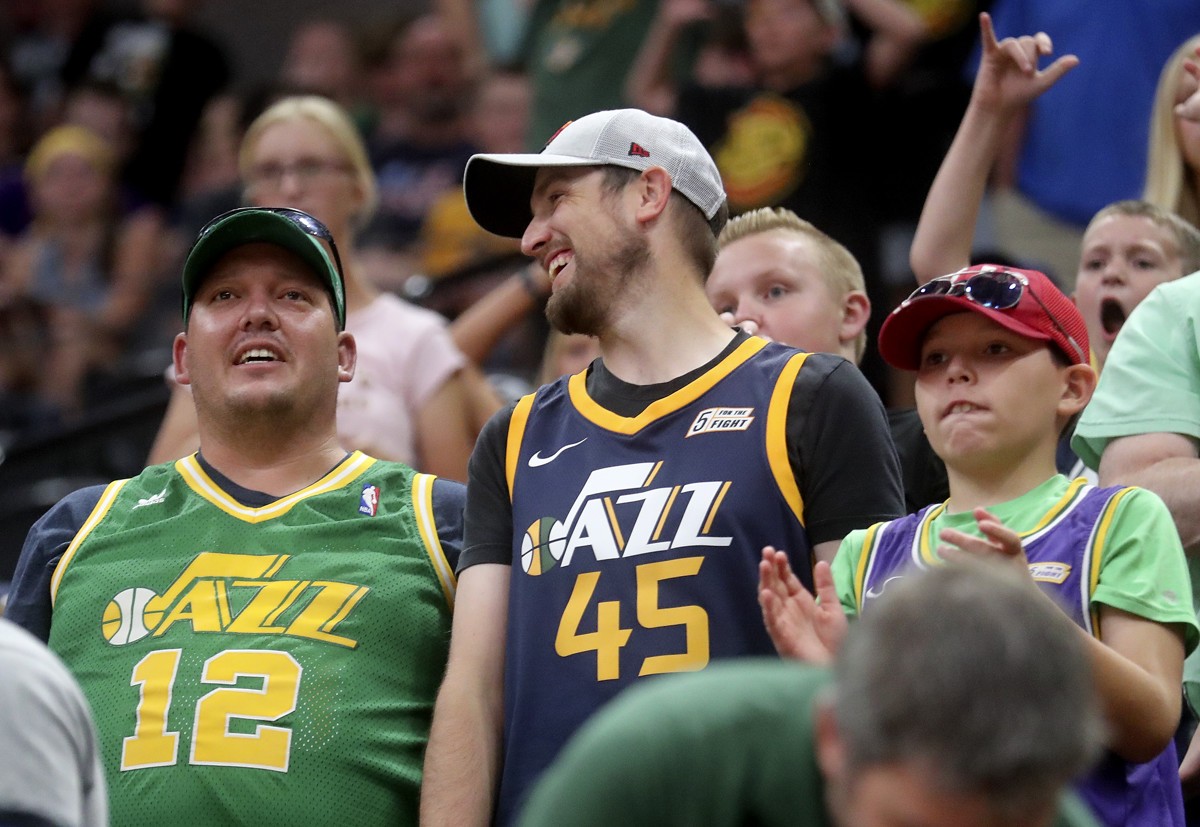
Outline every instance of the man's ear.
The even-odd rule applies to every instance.
[[[344,331],[338,333],[338,382],[348,382],[353,379],[356,367],[357,351],[356,341],[351,333]]]
[[[865,328],[869,320],[871,312],[871,305],[868,297],[864,291],[853,290],[847,293],[842,301],[842,321],[839,334],[839,341],[844,344],[855,340]]]
[[[1059,405],[1059,414],[1068,418],[1073,416],[1083,410],[1092,397],[1098,381],[1096,372],[1090,365],[1074,364],[1065,369],[1063,393]]]
[[[187,368],[187,339],[185,331],[177,334],[173,342],[173,365],[175,376],[175,381],[181,385],[185,385],[190,384],[190,379]]]
[[[636,182],[637,200],[635,216],[636,220],[643,223],[652,221],[659,217],[666,209],[672,189],[672,183],[669,173],[661,167],[653,166],[643,171]]]

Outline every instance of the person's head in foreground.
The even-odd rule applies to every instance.
[[[817,712],[817,756],[826,784],[828,806],[836,824],[844,826],[989,827],[1051,824],[1060,792],[1100,755],[1103,725],[1086,656],[1071,626],[1063,622],[1058,609],[1008,571],[987,563],[942,566],[906,578],[887,591],[875,610],[853,625],[835,663],[834,694]]]
[[[860,264],[844,246],[789,210],[782,208],[761,208],[732,218],[719,236],[719,253],[705,288],[711,304],[718,313],[730,313],[732,323],[778,342],[812,352],[831,352],[858,363],[865,352],[871,307]]]
[[[244,208],[218,216],[200,232],[184,263],[182,282],[185,331],[175,338],[174,365],[178,382],[191,385],[199,419],[235,431],[248,415],[268,414],[280,432],[290,425],[306,428],[309,421],[333,422],[338,383],[352,379],[356,352],[353,338],[345,331],[345,294],[340,260],[328,230],[312,216],[297,210]]]
[[[1074,298],[1087,325],[1089,338],[1097,369],[1102,368],[1112,344],[1129,314],[1158,284],[1174,280],[1200,269],[1200,230],[1173,213],[1145,201],[1125,200],[1110,204],[1098,211],[1089,223],[1083,235]]]
[[[1041,272],[979,264],[933,280],[918,289],[886,318],[879,335],[880,355],[894,367],[917,372],[915,392],[918,414],[933,449],[952,472],[983,479],[1008,479],[1022,491],[1031,489],[1055,474],[1054,459],[1058,437],[1092,397],[1097,377],[1091,367],[1087,328],[1076,306]]]
[[[552,289],[546,312],[553,326],[564,332],[604,336],[624,308],[638,303],[645,295],[648,280],[679,271],[694,277],[697,293],[716,257],[716,239],[728,216],[724,190],[714,161],[693,133],[680,123],[633,109],[596,112],[564,125],[539,154],[487,154],[472,156],[465,171],[464,190],[469,212],[482,228],[498,235],[521,239],[522,249],[550,274]]]

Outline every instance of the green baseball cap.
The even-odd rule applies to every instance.
[[[221,257],[237,247],[254,243],[264,243],[276,245],[298,256],[321,280],[329,292],[339,331],[345,328],[345,289],[341,261],[332,235],[322,222],[302,211],[288,208],[241,208],[224,213],[212,220],[200,231],[184,263],[182,279],[182,310],[185,323],[189,319],[194,296],[203,280]],[[322,241],[329,245],[327,250]]]

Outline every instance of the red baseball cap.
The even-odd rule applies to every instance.
[[[981,263],[926,283],[890,313],[882,325],[878,340],[879,352],[889,364],[900,369],[916,371],[919,367],[921,344],[929,328],[942,317],[961,312],[976,312],[1018,335],[1052,343],[1071,364],[1090,364],[1090,350],[1085,322],[1074,303],[1041,272]]]

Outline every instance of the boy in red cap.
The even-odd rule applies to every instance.
[[[879,351],[894,367],[916,371],[916,406],[933,449],[946,463],[951,497],[914,514],[847,535],[831,567],[821,562],[814,572],[819,604],[801,588],[779,551],[764,548],[760,598],[767,626],[780,653],[813,660],[827,659],[840,643],[847,617],[867,611],[892,581],[914,570],[968,557],[993,558],[1022,572],[1030,584],[1056,603],[1084,638],[1109,728],[1108,755],[1076,786],[1099,820],[1106,825],[1180,825],[1184,824],[1173,734],[1179,720],[1181,670],[1185,652],[1196,647],[1198,633],[1183,550],[1166,507],[1156,495],[1140,488],[1099,488],[1055,473],[1055,448],[1060,435],[1089,401],[1095,386],[1085,322],[1073,303],[1040,272],[986,265],[967,268],[924,284],[892,312],[880,330]]]

